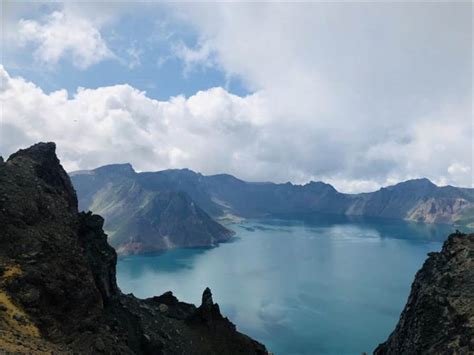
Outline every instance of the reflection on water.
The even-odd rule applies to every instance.
[[[453,229],[449,226],[416,224],[390,220],[357,220],[336,216],[313,215],[298,219],[280,219],[254,220],[232,226],[238,238],[232,243],[221,244],[218,248],[180,249],[161,254],[120,258],[118,265],[118,282],[124,292],[131,292],[140,297],[149,297],[170,290],[181,300],[198,304],[204,287],[210,287],[224,314],[237,324],[238,329],[265,343],[275,354],[353,354],[372,351],[376,345],[385,339],[394,327],[405,302],[415,273],[423,263],[428,252],[439,250],[442,242]]]

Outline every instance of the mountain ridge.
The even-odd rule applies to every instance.
[[[412,179],[371,192],[352,194],[338,192],[332,185],[322,182],[310,182],[303,185],[295,185],[291,183],[280,184],[268,182],[247,182],[228,174],[219,174],[206,176],[188,169],[172,169],[153,172],[135,172],[133,176],[136,181],[147,189],[154,190],[172,190],[185,192],[205,211],[215,219],[229,214],[241,217],[259,217],[271,215],[294,213],[321,212],[334,214],[402,219],[411,221],[429,223],[466,224],[474,223],[474,189],[449,186],[439,187],[426,178]],[[83,200],[82,187],[76,186],[80,200]],[[71,180],[75,183],[81,174],[74,173]],[[95,174],[96,170],[90,170],[86,175]],[[85,208],[91,206],[86,204]]]
[[[130,170],[135,174],[148,174],[171,173],[177,174],[184,173],[191,175],[195,175],[208,178],[223,178],[235,180],[243,183],[250,184],[264,185],[268,184],[273,185],[287,185],[305,187],[303,186],[318,184],[325,185],[333,189],[337,192],[348,195],[355,195],[370,194],[384,189],[397,187],[399,185],[429,185],[440,188],[450,188],[470,190],[474,190],[474,188],[453,186],[454,185],[437,185],[428,178],[424,177],[417,177],[395,183],[392,185],[382,186],[378,189],[373,191],[368,191],[355,193],[341,192],[334,186],[321,180],[311,180],[305,183],[298,184],[290,182],[279,183],[270,181],[247,181],[228,173],[219,173],[207,175],[201,173],[188,168],[173,168],[154,171],[136,171],[131,163],[113,163],[104,165],[91,169],[84,169],[67,172],[69,176],[74,176],[112,169],[118,172]]]
[[[171,249],[175,247],[201,247],[214,246],[220,242],[225,242],[231,239],[233,232],[215,221],[185,192],[178,189],[163,188],[158,191],[147,188],[134,179],[140,174],[135,172],[130,164],[112,164],[91,171],[72,174],[71,179],[75,182],[76,190],[82,195],[78,205],[81,210],[91,210],[105,218],[105,228],[109,237],[109,241],[119,254],[133,254]]]

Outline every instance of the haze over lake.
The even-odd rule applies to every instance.
[[[394,328],[407,298],[415,273],[422,265],[428,252],[437,251],[453,227],[445,225],[427,225],[388,220],[349,220],[344,217],[317,215],[301,220],[287,219],[250,220],[229,226],[236,232],[233,242],[222,244],[218,248],[198,249],[179,249],[160,254],[122,257],[118,263],[118,283],[123,292],[132,293],[138,297],[150,297],[171,290],[181,300],[199,305],[202,292],[206,286],[211,287],[215,302],[219,303],[222,312],[234,322],[239,330],[266,344],[276,354],[359,354],[364,351],[371,352]]]

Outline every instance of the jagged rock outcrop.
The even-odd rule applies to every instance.
[[[0,168],[0,351],[20,353],[49,353],[166,354],[219,354],[228,353],[267,354],[264,346],[237,331],[229,320],[214,312],[219,308],[211,301],[200,307],[180,302],[170,293],[144,300],[120,293],[115,279],[116,253],[107,243],[107,238],[102,229],[103,219],[90,213],[78,213],[76,195],[69,179],[56,157],[54,143],[40,143],[12,155]]]
[[[375,351],[375,355],[404,354],[474,354],[474,234],[455,233],[449,236],[441,251],[436,253],[430,253],[422,268],[416,274],[408,300],[396,328],[385,343],[379,345]]]

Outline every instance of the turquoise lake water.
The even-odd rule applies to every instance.
[[[312,216],[301,220],[251,220],[229,226],[236,232],[235,240],[215,248],[195,249],[178,249],[161,254],[123,257],[119,259],[117,278],[122,291],[143,298],[161,294],[170,289],[181,300],[199,305],[204,287],[211,287],[215,302],[219,303],[222,313],[233,321],[239,330],[262,342],[275,354],[358,354],[371,351],[390,334],[397,322],[408,295],[415,273],[422,265],[428,252],[440,250],[442,243],[453,228],[442,225],[427,225],[387,220],[353,220],[332,216]]]

